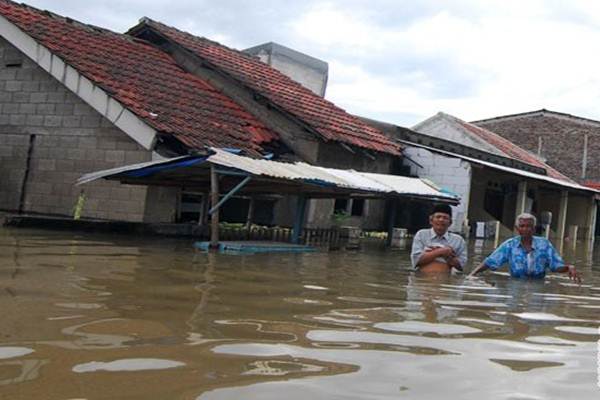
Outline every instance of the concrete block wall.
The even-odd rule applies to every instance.
[[[23,211],[28,212],[71,216],[81,190],[85,192],[86,200],[82,216],[96,218],[132,221],[160,221],[164,218],[146,213],[147,191],[143,186],[122,185],[117,182],[101,181],[77,187],[73,184],[83,173],[151,160],[151,154],[71,92],[59,82],[3,39],[0,40],[0,173],[3,177],[0,187],[0,209],[13,211],[18,209],[22,182],[27,163],[27,153],[31,152],[28,178],[25,187]]]
[[[411,168],[411,174],[423,178],[429,179],[438,185],[455,193],[461,197],[461,201],[459,205],[453,207],[453,222],[449,230],[456,232],[462,232],[462,228],[469,211],[469,202],[471,186],[471,167],[469,163],[458,158],[454,158],[434,153],[426,149],[415,147],[407,147],[404,153],[407,157],[419,164],[420,166],[406,159],[405,164]]]

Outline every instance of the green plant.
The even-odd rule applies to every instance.
[[[349,219],[350,215],[347,211],[343,210],[336,210],[332,215],[332,219],[333,223],[339,225],[343,223]]]

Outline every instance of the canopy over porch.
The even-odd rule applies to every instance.
[[[444,191],[431,182],[423,179],[410,177],[319,167],[300,162],[289,163],[245,157],[219,149],[211,148],[204,154],[191,155],[131,165],[85,174],[78,180],[77,184],[82,184],[101,179],[117,180],[125,184],[151,185],[184,187],[189,190],[210,193],[212,206],[209,212],[212,216],[211,242],[218,242],[218,211],[220,206],[234,195],[246,195],[250,196],[275,194],[299,196],[294,227],[294,238],[297,238],[302,225],[307,198],[332,198],[349,196],[366,198],[387,199],[407,198],[439,203],[458,204],[460,200],[455,194]],[[226,194],[220,199],[220,191]]]

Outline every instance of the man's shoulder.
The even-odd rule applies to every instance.
[[[549,240],[544,237],[540,236],[533,236],[533,240],[534,244],[538,245],[546,246],[544,247],[552,246],[552,244]]]
[[[499,245],[497,249],[509,247],[513,247],[519,244],[520,242],[520,236],[517,235],[509,238],[505,240]]]

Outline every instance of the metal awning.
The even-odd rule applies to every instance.
[[[192,155],[160,160],[89,173],[82,176],[76,184],[82,184],[101,179],[117,180],[127,184],[174,186],[208,193],[210,186],[210,166],[214,166],[221,177],[219,184],[223,189],[234,190],[240,195],[299,194],[314,198],[326,198],[352,196],[371,198],[390,198],[399,197],[458,204],[461,199],[454,194],[443,191],[427,180],[417,178],[320,167],[301,162],[289,163],[245,157],[212,147],[206,155]],[[240,187],[242,178],[245,182]]]

